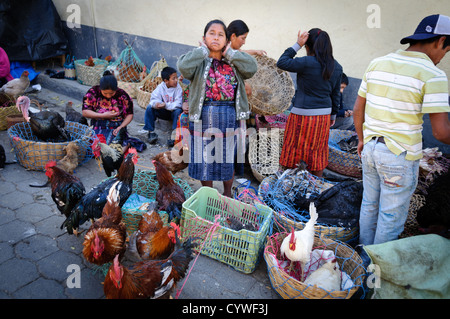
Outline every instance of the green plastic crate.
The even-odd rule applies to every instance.
[[[242,202],[219,194],[217,190],[209,187],[202,187],[183,203],[182,208],[181,228],[182,238],[185,239],[189,237],[201,237],[203,241],[198,248],[202,254],[227,264],[231,266],[235,269],[244,273],[250,273],[254,271],[261,257],[267,235],[271,226],[273,213],[272,209],[262,204],[247,204]],[[246,223],[250,222],[258,227],[258,231],[251,231],[244,229],[238,231],[232,230],[224,220],[228,217],[233,217],[237,219],[242,223]],[[219,222],[220,224],[212,235],[206,236],[213,226],[216,215],[220,215]]]

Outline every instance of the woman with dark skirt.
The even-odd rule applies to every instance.
[[[277,65],[280,69],[297,73],[297,87],[293,102],[293,106],[286,125],[282,152],[280,158],[280,165],[286,168],[295,168],[303,160],[307,165],[307,169],[316,176],[322,177],[323,171],[328,166],[328,143],[330,126],[334,125],[336,115],[339,109],[341,76],[342,76],[342,67],[333,57],[331,41],[327,32],[315,28],[307,32],[298,32],[297,42],[285,51],[278,60]],[[307,56],[295,58],[296,53],[305,45]]]
[[[202,186],[213,187],[213,181],[222,181],[224,186],[224,196],[232,197],[231,189],[235,171],[239,175],[243,173],[245,146],[245,121],[249,118],[250,112],[245,87],[244,80],[252,77],[257,72],[257,64],[255,59],[248,54],[231,48],[227,38],[227,30],[225,24],[219,20],[211,20],[204,29],[204,35],[199,47],[181,56],[178,61],[177,67],[184,77],[190,81],[189,92],[189,129],[191,137],[189,170],[189,175],[193,178],[201,181]]]

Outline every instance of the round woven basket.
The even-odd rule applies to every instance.
[[[133,99],[137,97],[137,91],[138,87],[140,84],[136,82],[128,82],[118,81],[118,87],[122,89],[127,92],[128,95]]]
[[[133,192],[139,195],[144,197],[150,201],[155,201],[159,185],[156,176],[156,171],[146,170],[135,173],[133,180]],[[138,225],[143,215],[146,211],[137,209],[126,209],[122,208],[122,215],[125,226],[126,225],[128,234],[130,235],[138,229]],[[175,182],[183,189],[186,199],[188,199],[193,193],[192,189],[186,181],[180,178],[173,177]],[[158,212],[163,215],[168,215],[164,212]],[[165,222],[168,223],[167,216],[165,216]]]
[[[249,98],[249,104],[252,112],[262,115],[275,115],[280,114],[289,108],[290,105],[295,92],[294,83],[289,73],[278,68],[275,60],[266,56],[257,56],[256,60],[258,64],[258,68],[256,74],[251,78],[245,81],[252,87],[252,93]]]
[[[78,60],[74,61],[76,72],[77,81],[83,85],[92,86],[99,85],[102,76],[105,70],[109,63],[105,60],[94,58],[94,66],[86,66],[84,63],[87,59]]]
[[[345,290],[328,291],[314,285],[306,285],[302,282],[288,275],[285,270],[280,268],[279,261],[283,260],[279,249],[282,241],[289,233],[277,233],[268,238],[264,252],[264,258],[267,264],[269,278],[272,286],[279,295],[285,299],[348,299],[352,297],[358,289],[362,289],[366,274],[362,259],[353,248],[343,243],[329,239],[315,236],[314,241],[313,249],[317,248],[334,251],[340,270],[348,274],[352,279],[354,286]]]
[[[261,129],[249,135],[249,147],[248,158],[252,172],[256,179],[260,182],[265,178],[277,172],[279,168],[279,160],[282,148],[284,136],[284,129],[273,128],[271,129]]]
[[[137,100],[138,104],[141,108],[146,109],[149,104],[151,96],[151,93],[147,92],[143,90],[143,86],[140,86],[137,91]]]
[[[16,105],[10,105],[12,106],[4,107],[0,107],[0,131],[2,130],[6,130],[8,127],[7,117],[10,116],[17,115],[22,116],[22,113],[17,109]]]
[[[47,142],[39,142],[32,132],[30,124],[26,122],[15,124],[15,125],[8,129],[8,135],[11,143],[14,148],[15,154],[18,161],[24,168],[31,170],[44,170],[47,162],[51,160],[57,161],[63,158],[66,154],[64,147],[72,141],[77,143],[79,148],[78,153],[78,161],[79,165],[85,163],[93,157],[91,147],[95,133],[92,129],[85,125],[74,122],[66,122],[65,128],[70,133],[71,141],[57,143]]]
[[[330,130],[329,143],[329,153],[328,164],[327,168],[333,171],[343,175],[358,178],[362,178],[362,170],[361,161],[358,154],[352,154],[347,152],[340,149],[337,145],[340,141],[348,139],[354,135],[353,131],[334,129]]]

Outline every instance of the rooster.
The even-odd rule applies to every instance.
[[[88,66],[92,67],[95,66],[94,60],[92,56],[91,56],[83,63],[87,66]]]
[[[317,220],[318,216],[315,205],[312,201],[309,208],[310,218],[303,229],[295,232],[293,227],[292,232],[284,238],[280,247],[281,256],[286,256],[291,262],[289,270],[289,273],[291,273],[294,261],[299,261],[301,265],[302,275],[302,282],[304,279],[305,267],[306,263],[310,261],[310,257],[312,249],[314,242],[314,235],[315,231],[314,226]]]
[[[153,160],[155,160],[161,163],[173,174],[174,174],[184,169],[188,166],[188,163],[183,161],[183,159],[184,147],[179,150],[175,149],[159,153],[153,157]]]
[[[70,102],[67,102],[65,110],[66,116],[66,121],[70,121],[79,123],[84,125],[88,125],[88,121],[87,120],[81,113],[76,111],[73,107],[73,102],[69,101]]]
[[[168,257],[172,253],[175,246],[177,236],[180,236],[180,228],[174,223],[170,223],[170,226],[164,226],[161,218],[159,214],[156,210],[150,210],[144,214],[138,226],[138,230],[130,237],[130,245],[139,255],[142,260],[148,260],[163,259]]]
[[[30,126],[33,133],[38,139],[45,141],[52,140],[56,140],[59,142],[63,142],[69,140],[69,133],[65,129],[65,120],[58,112],[54,111],[49,111],[47,110],[36,113],[29,112],[30,100],[27,96],[20,96],[17,100],[17,107],[22,113],[25,120],[30,123]]]
[[[94,156],[102,165],[105,172],[108,177],[110,177],[114,171],[118,170],[124,158],[124,151],[125,153],[130,146],[123,147],[122,145],[124,140],[126,136],[126,128],[121,128],[118,133],[113,139],[110,144],[106,144],[106,140],[102,134],[97,135],[98,139],[94,140],[94,141],[91,147],[93,151]]]
[[[45,173],[51,185],[51,196],[57,207],[60,212],[67,217],[69,216],[72,210],[85,194],[85,188],[79,178],[66,172],[62,169],[56,166],[57,165],[56,161],[49,161],[45,166]]]
[[[193,256],[192,248],[196,246],[189,237],[181,246],[177,243],[177,248],[167,259],[142,261],[135,264],[128,269],[119,263],[119,256],[116,256],[113,263],[110,267],[104,281],[104,292],[107,299],[139,299],[168,297],[171,291],[174,287],[185,275]]]
[[[172,175],[163,164],[155,160],[152,160],[153,165],[154,164],[156,172],[156,176],[159,186],[158,190],[156,193],[156,200],[159,204],[158,209],[160,211],[166,211],[169,216],[169,220],[172,220],[174,217],[181,218],[181,211],[182,203],[186,200],[183,189],[177,184],[175,182]]]
[[[126,243],[127,230],[125,225],[122,221],[122,217],[121,208],[119,207],[120,195],[117,185],[119,182],[118,180],[110,189],[107,200],[102,212],[102,217],[95,221],[91,226],[85,236],[85,239],[83,243],[83,254],[87,261],[94,264],[101,265],[111,262],[117,254],[121,259],[126,249]]]
[[[14,79],[10,81],[5,84],[0,88],[0,92],[3,92],[12,98],[16,99],[18,96],[23,95],[29,86],[30,84],[29,76],[29,72],[26,70],[21,73],[20,78]]]
[[[114,186],[119,191],[119,207],[122,207],[132,193],[132,184],[135,168],[135,161],[134,154],[129,154],[123,162],[116,176],[105,180],[93,188],[85,195],[82,198],[74,208],[69,216],[62,225],[61,228],[66,227],[68,233],[73,235],[73,230],[76,229],[83,224],[89,219],[97,219],[101,217],[103,208],[105,206],[110,189]],[[120,182],[116,184],[117,180]]]

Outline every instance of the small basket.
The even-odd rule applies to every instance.
[[[102,77],[104,72],[108,65],[108,62],[105,60],[94,58],[94,66],[87,66],[83,63],[88,60],[86,59],[78,60],[74,61],[76,71],[77,81],[83,85],[92,86],[99,85],[101,77]]]
[[[15,105],[10,105],[12,106],[4,107],[0,107],[0,131],[5,130],[10,127],[8,127],[7,117],[10,116],[17,115],[22,116],[22,114]]]
[[[285,270],[280,268],[279,263],[285,257],[281,257],[280,248],[281,243],[288,233],[277,233],[268,238],[264,253],[264,258],[267,264],[269,278],[272,286],[277,293],[284,299],[350,299],[359,289],[363,289],[363,284],[366,276],[366,272],[361,258],[354,249],[343,243],[325,238],[315,236],[314,241],[313,249],[318,248],[333,251],[339,265],[340,270],[348,274],[354,283],[353,287],[343,290],[328,291],[322,288],[311,285],[306,285],[302,282],[288,275]]]
[[[352,137],[355,133],[352,131],[335,129],[331,129],[329,139],[329,151],[328,164],[327,168],[337,173],[347,176],[358,178],[362,178],[362,170],[361,161],[358,154],[352,154],[341,150],[336,144],[341,141]]]
[[[74,80],[76,80],[76,71],[74,63],[74,57],[70,57],[70,55],[67,55],[66,60],[66,61],[64,64],[64,75],[65,79]]]
[[[204,255],[222,262],[231,266],[238,271],[245,273],[250,273],[254,271],[261,256],[264,246],[265,239],[271,227],[272,221],[272,211],[269,207],[259,204],[252,205],[220,195],[216,189],[206,187],[202,187],[187,200],[183,204],[181,224],[182,238],[195,237],[199,237],[205,242],[200,252]],[[230,217],[237,219],[242,223],[251,223],[259,229],[255,231],[244,229],[237,231],[226,226],[225,218]],[[215,219],[220,215],[220,225],[215,225]],[[208,237],[210,230],[212,234]]]
[[[248,156],[249,162],[252,172],[256,179],[260,182],[265,178],[277,172],[280,168],[279,161],[283,144],[284,136],[284,129],[273,128],[271,129],[261,129],[249,135],[249,147]]]
[[[74,122],[66,122],[65,128],[69,133],[72,140],[65,142],[54,143],[50,142],[41,142],[33,135],[30,124],[26,122],[15,124],[15,125],[8,129],[8,133],[11,144],[14,148],[16,157],[20,165],[30,170],[44,170],[47,162],[51,160],[57,161],[63,158],[66,154],[64,147],[72,141],[77,143],[79,148],[78,155],[78,161],[79,165],[85,163],[93,157],[91,147],[95,133],[92,129],[85,125]]]
[[[256,74],[251,78],[245,81],[252,87],[252,93],[249,97],[249,104],[252,112],[262,115],[273,115],[280,114],[287,110],[291,104],[295,91],[293,81],[289,73],[278,68],[275,60],[266,56],[257,56],[256,60],[258,64],[258,68]]]
[[[137,91],[137,99],[138,105],[144,109],[146,109],[149,104],[151,97],[151,93],[147,92],[143,90],[143,86],[140,86]]]
[[[146,170],[135,173],[133,180],[133,193],[144,197],[150,201],[155,201],[159,185],[156,176],[156,171]],[[122,211],[123,221],[127,228],[128,236],[138,229],[138,225],[143,215],[146,211],[141,210],[137,209],[129,209],[122,207]],[[180,178],[175,178],[174,176],[174,180],[183,190],[187,200],[193,193],[192,189],[186,181]],[[166,223],[169,222],[167,214],[164,212],[160,212],[161,215],[165,215]]]
[[[7,127],[8,129],[14,125],[20,123],[25,122],[23,115],[19,114],[15,114],[13,115],[8,115],[6,118],[7,123]]]

